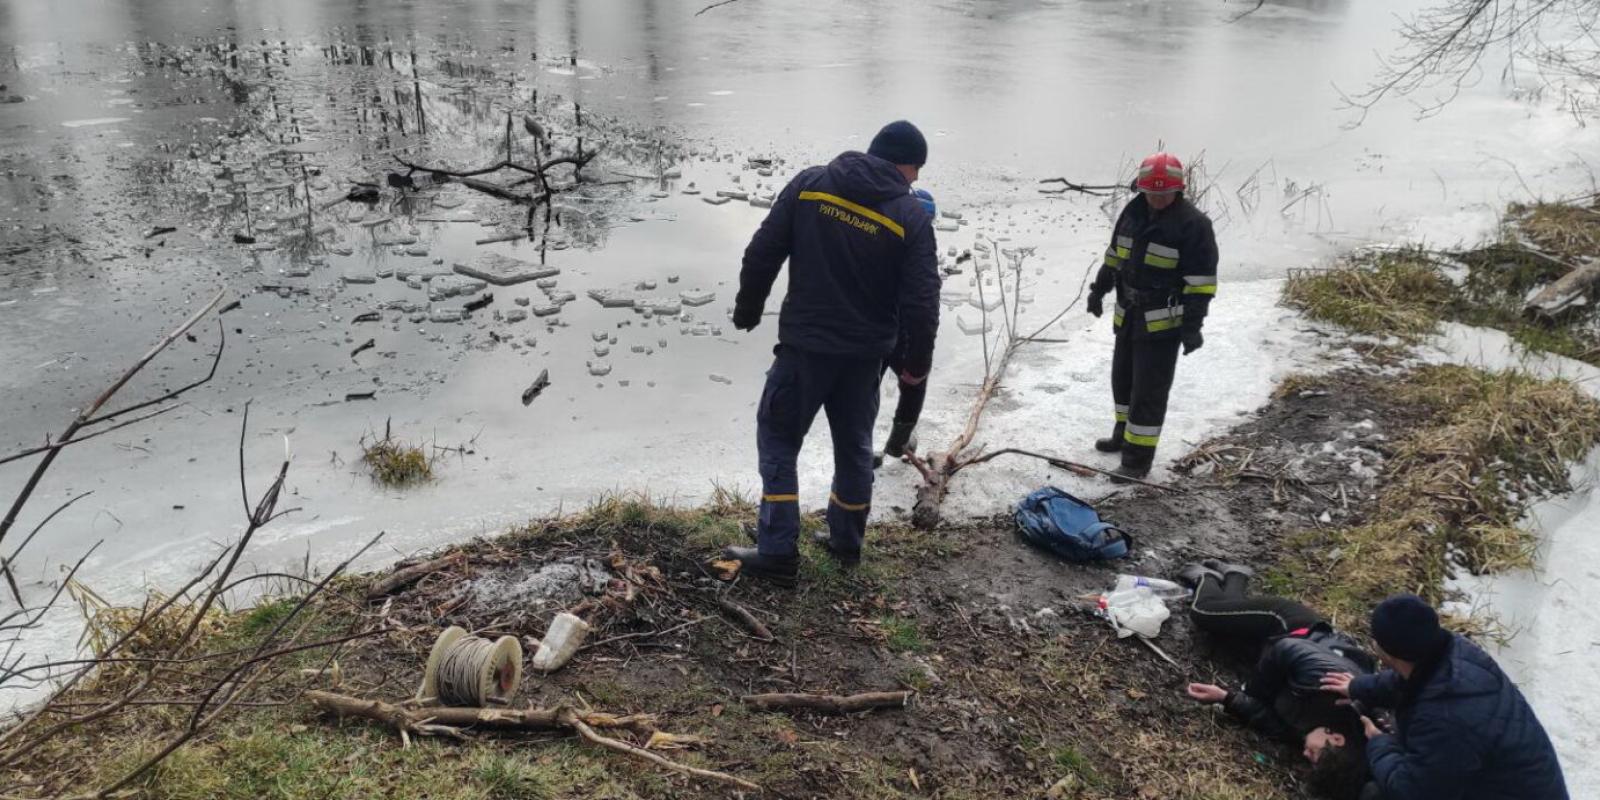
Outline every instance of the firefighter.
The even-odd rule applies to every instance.
[[[826,515],[829,530],[817,542],[847,567],[860,561],[873,485],[873,433],[884,361],[905,341],[896,369],[902,384],[921,385],[930,370],[938,317],[939,280],[932,216],[910,190],[928,156],[926,140],[912,123],[897,120],[881,129],[866,152],[845,152],[828,164],[803,170],[782,191],[745,251],[733,316],[734,327],[748,332],[760,323],[766,299],[785,260],[789,261],[788,290],[779,314],[779,342],[757,410],[757,436],[762,492],[755,547],[729,547],[723,557],[741,561],[741,573],[790,587],[796,583],[800,526],[797,457],[805,436],[819,410],[826,412],[833,439],[835,470]]]
[[[1161,435],[1179,350],[1187,356],[1203,346],[1202,325],[1215,290],[1218,253],[1210,219],[1183,196],[1185,171],[1177,157],[1159,152],[1142,161],[1134,186],[1138,194],[1121,212],[1103,262],[1088,298],[1088,311],[1098,318],[1104,313],[1104,297],[1115,289],[1114,331],[1115,339],[1111,376],[1115,421],[1111,436],[1094,443],[1097,451],[1121,453],[1121,465],[1114,472],[1114,482],[1148,475]]]

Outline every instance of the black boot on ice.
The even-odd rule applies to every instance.
[[[1123,447],[1124,439],[1125,423],[1115,423],[1111,437],[1097,440],[1094,444],[1095,449],[1100,452],[1109,453],[1120,452]]]

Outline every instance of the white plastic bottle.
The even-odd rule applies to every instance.
[[[1125,574],[1118,574],[1113,593],[1131,590],[1142,587],[1148,589],[1152,595],[1163,600],[1180,599],[1189,596],[1189,590],[1183,586],[1170,580]]]

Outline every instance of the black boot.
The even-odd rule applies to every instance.
[[[1196,589],[1203,578],[1209,576],[1220,582],[1223,576],[1219,571],[1213,568],[1208,564],[1191,563],[1181,567],[1176,580],[1181,584],[1191,589]]]
[[[1252,578],[1255,574],[1252,568],[1242,565],[1225,562],[1218,559],[1206,559],[1202,562],[1205,567],[1223,575],[1237,573]]]
[[[798,556],[780,557],[760,554],[756,547],[729,546],[722,551],[723,558],[740,561],[740,574],[762,579],[784,588],[791,588],[797,585],[798,563]]]
[[[916,422],[906,423],[896,421],[893,425],[884,450],[886,456],[897,459],[903,456],[908,452],[915,452],[917,445],[915,431]]]
[[[1119,422],[1114,425],[1111,437],[1097,440],[1093,445],[1097,451],[1108,453],[1120,452],[1123,447],[1124,439],[1125,423]]]
[[[1132,446],[1122,450],[1121,465],[1113,471],[1111,478],[1113,483],[1124,484],[1129,482],[1129,478],[1144,479],[1150,472],[1154,457],[1154,449],[1140,446]]]
[[[824,550],[845,568],[854,568],[860,564],[860,551],[842,552],[834,548],[830,534],[825,531],[815,531],[811,534],[813,542]]]

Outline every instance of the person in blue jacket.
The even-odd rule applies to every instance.
[[[1324,689],[1363,706],[1393,709],[1396,731],[1388,734],[1364,716],[1368,735],[1367,754],[1371,775],[1385,800],[1568,800],[1564,777],[1551,741],[1524,697],[1489,655],[1469,641],[1442,628],[1435,610],[1416,595],[1402,594],[1384,600],[1371,614],[1371,631],[1386,670],[1374,675],[1331,674],[1323,678]]]
[[[844,152],[827,165],[804,169],[784,188],[745,251],[733,316],[734,327],[748,332],[760,323],[767,297],[786,259],[789,263],[788,288],[779,313],[778,343],[757,410],[757,439],[762,490],[756,547],[727,547],[723,556],[741,562],[740,572],[788,587],[796,584],[800,511],[796,458],[818,410],[826,412],[833,439],[835,470],[827,511],[828,532],[818,542],[846,566],[859,562],[871,502],[874,459],[872,441],[883,362],[894,353],[902,385],[920,385],[929,374],[938,322],[939,279],[932,216],[910,190],[927,158],[927,140],[911,122],[897,121],[883,127],[866,152]]]

